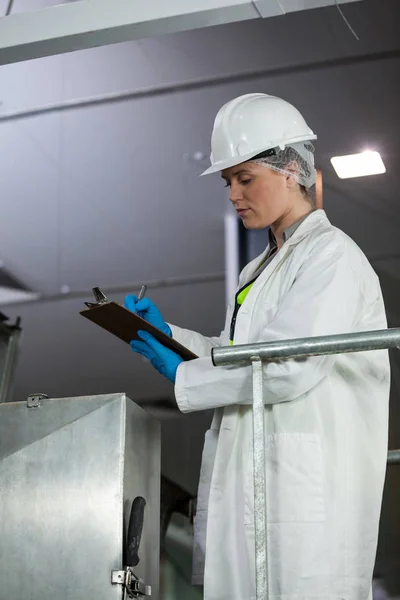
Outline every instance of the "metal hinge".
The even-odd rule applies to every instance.
[[[28,396],[27,401],[27,408],[39,408],[40,406],[40,401],[44,399],[48,399],[48,395],[40,393],[35,393],[37,394],[32,394]]]
[[[125,593],[130,598],[134,598],[147,597],[151,596],[151,586],[145,584],[135,575],[130,567],[128,567],[124,570],[116,570],[111,572],[111,583],[114,585],[122,585],[124,588],[124,594],[123,599],[125,599]]]

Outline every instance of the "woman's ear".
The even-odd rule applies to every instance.
[[[294,161],[291,162],[285,166],[285,170],[291,174],[286,176],[286,185],[289,190],[292,190],[297,188],[299,184],[298,183],[298,179],[297,177],[299,173],[299,168],[298,164]]]
[[[286,185],[287,189],[292,190],[296,189],[298,186],[298,182],[296,178],[295,174],[288,176],[286,176]]]

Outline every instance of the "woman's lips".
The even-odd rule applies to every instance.
[[[241,217],[245,216],[249,211],[249,209],[237,209],[237,214]]]

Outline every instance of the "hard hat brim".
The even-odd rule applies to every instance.
[[[269,149],[270,148],[261,148],[257,151],[253,151],[247,154],[230,158],[223,161],[216,162],[210,167],[200,174],[200,177],[207,175],[216,173],[240,164],[251,160],[253,158],[260,153]],[[315,135],[299,136],[286,141],[282,148],[283,150],[286,146],[303,141],[309,141],[317,139],[317,135],[313,134]],[[281,146],[281,144],[277,144],[270,147],[277,147]]]
[[[203,176],[216,173],[240,164],[249,160],[254,156],[254,152],[250,154],[239,157],[232,158],[224,161],[220,161],[216,163],[203,172],[200,176]]]

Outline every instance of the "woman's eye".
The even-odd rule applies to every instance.
[[[251,177],[250,179],[243,179],[238,181],[239,185],[247,185],[251,183],[252,181]],[[231,183],[227,181],[224,187],[230,187],[231,185]]]

